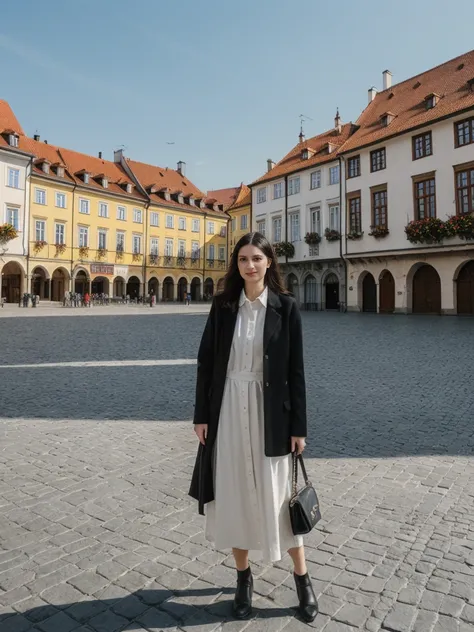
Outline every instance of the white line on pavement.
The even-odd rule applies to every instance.
[[[18,369],[41,368],[78,368],[101,367],[113,367],[136,366],[163,366],[186,365],[195,365],[198,361],[194,359],[171,359],[167,360],[139,360],[105,361],[83,361],[69,362],[47,363],[23,364],[0,365],[0,369],[10,369],[14,368]]]

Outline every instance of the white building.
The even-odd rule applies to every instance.
[[[341,183],[338,150],[349,137],[352,128],[351,124],[341,125],[339,114],[337,114],[334,127],[322,134],[306,140],[301,132],[299,143],[276,165],[269,159],[267,172],[251,185],[252,193],[252,229],[265,234],[273,244],[293,244],[294,257],[278,257],[287,286],[305,309],[339,309],[339,304],[345,293],[344,283],[345,279],[341,248],[341,218],[340,205]],[[306,237],[308,233],[313,234],[313,243],[306,243],[311,240]]]
[[[18,232],[18,237],[0,246],[1,297],[9,302],[18,302],[22,293],[28,291],[27,274],[27,260],[29,236],[29,173],[31,165],[32,156],[18,149],[20,135],[23,135],[23,131],[8,104],[3,102],[1,107],[2,115],[0,122],[0,224],[12,224]]]
[[[340,155],[343,166],[345,213],[343,251],[348,264],[347,305],[349,310],[409,313],[474,313],[474,241],[451,237],[429,243],[410,243],[404,228],[412,221],[437,217],[444,222],[451,216],[458,216],[470,223],[474,209],[474,51],[396,85],[392,85],[391,75],[387,70],[383,75],[383,91],[369,90],[369,104],[357,121],[357,128],[341,149]]]

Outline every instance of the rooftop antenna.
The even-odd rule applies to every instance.
[[[299,139],[301,143],[305,141],[305,137],[303,129],[303,122],[307,120],[313,120],[312,118],[303,114],[299,114],[300,122],[300,130]]]

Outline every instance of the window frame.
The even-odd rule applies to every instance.
[[[191,232],[195,233],[199,233],[200,231],[200,221],[198,218],[192,220],[192,230]]]
[[[266,233],[266,219],[262,219],[264,220],[257,220],[256,225],[257,223],[257,232],[260,232],[264,237]],[[263,225],[263,230],[261,227],[262,223]]]
[[[257,201],[256,199],[257,204],[266,202],[266,185],[265,187],[261,187],[257,189]]]
[[[474,143],[474,117],[469,117],[469,118],[454,122],[454,142],[455,148],[465,147],[466,146]],[[468,142],[459,143],[459,136],[458,127],[461,125],[465,125],[468,124],[469,138]]]
[[[90,215],[90,200],[85,198],[81,198],[83,197],[79,198],[79,213],[83,215]],[[82,210],[83,206],[83,204],[84,202],[87,206],[87,210],[86,212]]]
[[[282,238],[282,216],[272,217],[272,239],[274,243],[281,242]],[[279,236],[277,239],[276,235],[276,232],[275,227],[278,222],[279,224]]]
[[[430,129],[429,131],[416,135],[412,137],[412,160],[419,160],[429,156],[433,155],[432,131]],[[416,145],[418,140],[422,139],[422,154],[417,156],[417,150]],[[426,154],[426,149],[427,145],[426,138],[429,137],[429,144],[430,152]]]
[[[283,190],[283,182],[279,181],[281,182],[274,183],[273,186],[273,199],[279,199],[283,198],[284,195]],[[276,195],[277,190],[279,193],[279,195]]]
[[[133,234],[132,237],[132,255],[134,254],[139,255],[137,254],[142,254],[142,235],[137,234]],[[138,244],[138,250],[136,247],[137,242]]]
[[[362,213],[361,194],[361,190],[357,190],[359,191],[354,191],[347,194],[347,204],[348,222],[349,232],[362,232]],[[358,208],[352,209],[353,203],[357,203]],[[352,220],[355,216],[355,221]]]
[[[322,184],[322,172],[321,168],[316,170],[312,171],[310,175],[310,190],[315,190],[321,188]],[[319,183],[317,186],[313,186],[313,177],[317,175],[318,173],[319,179]]]
[[[215,235],[215,222],[213,221],[209,221],[208,219],[207,224],[207,234],[210,235]]]
[[[301,230],[300,211],[295,211],[288,214],[290,233],[290,243],[296,243],[301,241]],[[297,231],[296,238],[294,232],[295,225],[296,223]],[[293,222],[296,218],[298,222]]]
[[[150,226],[157,227],[159,227],[159,212],[155,211],[150,211]],[[155,217],[156,219],[156,223],[152,220],[154,220]]]
[[[137,208],[133,208],[133,223],[143,224],[143,213],[142,209]]]
[[[65,245],[66,241],[66,224],[61,222],[55,222],[54,229],[55,241],[55,245]],[[60,227],[62,228],[62,232],[61,236],[59,240],[57,235],[61,233],[61,231],[58,231],[59,226]]]
[[[386,183],[385,184],[373,187],[372,186],[370,190],[371,198],[371,226],[375,228],[383,228],[388,229],[388,187]],[[385,217],[385,223],[377,223],[375,220],[377,210],[380,214],[380,208],[384,209]],[[385,194],[385,205],[380,205],[376,207],[376,196],[380,194]]]
[[[454,183],[455,197],[456,215],[461,216],[468,215],[474,211],[474,161],[453,166],[454,174]],[[464,190],[466,188],[468,204],[468,210],[465,212],[461,212],[459,201],[459,191]],[[465,186],[458,186],[458,176],[465,172],[467,173],[467,182]]]
[[[414,217],[416,221],[424,219],[437,218],[436,190],[436,184],[435,171],[427,173],[412,176],[413,186],[413,195]],[[434,184],[433,192],[427,192],[423,188],[423,194],[419,196],[419,185],[429,183],[431,182]],[[424,200],[425,208],[428,208],[429,214],[422,217],[420,215],[420,202]],[[434,215],[430,214],[432,209]],[[431,207],[431,197],[432,199],[432,208]]]
[[[12,204],[5,204],[5,222],[11,224],[19,233],[20,229],[20,207],[16,206]],[[9,220],[8,216],[12,211],[16,220],[12,221]]]
[[[248,216],[246,213],[245,215],[241,215],[240,220],[240,230],[247,230],[248,228]]]
[[[378,149],[372,150],[370,153],[370,169],[371,173],[376,173],[383,170],[387,167],[386,153],[386,149],[387,148],[383,147]],[[377,156],[379,153],[383,158],[383,166],[377,167]]]
[[[310,223],[310,232],[315,232],[321,236],[322,232],[322,224],[321,205],[317,204],[309,207]],[[317,223],[313,222],[313,217],[315,217],[318,216]],[[315,230],[317,224],[318,230]]]
[[[66,209],[67,207],[67,197],[66,193],[56,191],[55,194],[55,207],[57,208]],[[58,204],[58,198],[61,197],[64,199],[64,206]]]
[[[116,252],[125,252],[126,239],[126,235],[125,231],[117,230],[116,233],[115,246]],[[122,249],[117,250],[118,245],[122,245]]]
[[[159,256],[159,238],[157,237],[151,237],[150,240],[150,250],[149,254],[152,256]]]
[[[174,242],[173,238],[165,238],[165,256],[167,257],[171,257],[173,256],[174,248]],[[171,251],[170,253],[168,252]]]
[[[301,178],[298,174],[298,176],[293,176],[288,178],[288,196],[292,195],[296,195],[300,193],[301,187]]]
[[[117,210],[116,219],[119,221],[126,221],[127,217],[127,210],[126,206],[121,205],[117,205]],[[123,217],[120,217],[121,211],[123,211]]]
[[[339,164],[328,168],[330,169],[329,170],[329,186],[340,184],[340,166]],[[336,173],[337,175],[337,179],[333,181],[333,174]]]
[[[42,219],[35,219],[35,241],[38,242],[46,242],[46,220]],[[40,234],[42,231],[42,237],[41,235],[38,239],[38,233],[39,225],[43,225],[40,229]]]
[[[186,217],[184,217],[180,216],[178,220],[178,227],[180,231],[186,231]]]
[[[88,248],[89,246],[89,227],[87,226],[78,225],[78,247],[81,248],[81,247]],[[85,240],[80,238],[85,236]]]
[[[46,206],[47,204],[47,193],[46,189],[38,188],[40,187],[35,187],[35,204]],[[44,196],[44,200],[43,202],[39,201],[39,194],[43,194]]]
[[[332,203],[328,205],[328,225],[330,230],[340,231],[340,214],[341,212],[340,203]],[[333,217],[334,213],[333,213],[336,208],[337,212],[335,215],[337,221],[333,221]]]
[[[19,169],[15,167],[8,167],[8,174],[7,179],[8,183],[7,185],[9,188],[20,189],[20,169]],[[14,183],[12,185],[11,182],[11,176],[13,173],[15,177],[13,179]],[[16,182],[16,187],[15,184],[15,180]]]
[[[97,249],[100,250],[106,250],[107,248],[107,231],[103,229],[98,229],[97,236]],[[101,244],[101,237],[103,237],[104,241],[104,245],[102,247]]]
[[[347,158],[347,179],[352,179],[361,176],[361,165],[360,154]],[[355,160],[356,168],[352,170],[353,172],[351,173],[351,166]]]
[[[174,229],[174,215],[168,214],[166,216],[166,229]]]
[[[109,216],[109,207],[107,202],[99,202],[98,216],[102,218],[108,218]],[[105,207],[105,214],[102,214],[103,207]]]

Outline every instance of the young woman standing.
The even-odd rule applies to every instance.
[[[286,549],[294,562],[294,575],[299,601],[299,613],[306,622],[313,621],[319,609],[306,568],[302,536],[293,536],[289,515],[289,501],[291,494],[291,453],[304,451],[307,426],[301,319],[295,300],[284,290],[273,248],[261,233],[250,233],[241,238],[234,250],[221,294],[214,299],[199,350],[194,427],[200,443],[189,494],[199,501],[199,511],[202,515],[206,504],[206,536],[219,550],[232,548],[237,570],[237,586],[233,606],[235,618],[247,618],[252,612],[253,580],[249,563],[249,554],[268,563],[279,560]]]

